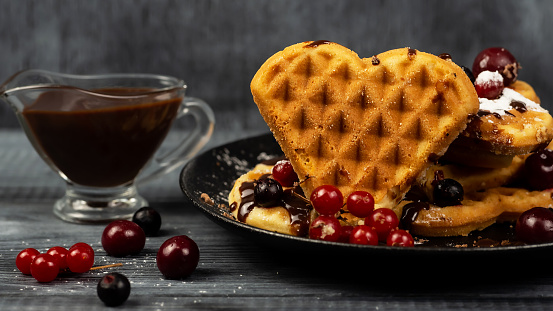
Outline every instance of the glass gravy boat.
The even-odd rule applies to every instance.
[[[174,170],[199,151],[210,139],[214,126],[214,114],[208,105],[202,100],[185,96],[186,85],[182,80],[167,76],[143,74],[70,75],[38,70],[28,70],[17,73],[0,86],[0,98],[11,106],[30,142],[44,161],[67,182],[66,194],[54,204],[54,213],[63,220],[76,223],[105,222],[117,219],[130,219],[136,210],[149,204],[137,191],[136,184],[157,178]],[[179,145],[160,156],[158,150],[169,131],[174,120],[189,114],[195,120],[193,129],[187,133]]]

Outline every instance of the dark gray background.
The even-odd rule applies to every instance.
[[[204,98],[215,110],[219,129],[246,130],[265,126],[251,98],[249,83],[256,70],[271,55],[289,45],[308,40],[326,39],[345,45],[364,58],[389,49],[408,46],[436,54],[448,52],[458,64],[471,65],[476,54],[488,46],[503,46],[511,50],[523,67],[519,78],[532,84],[546,107],[552,107],[553,93],[550,74],[553,70],[550,54],[552,50],[553,2],[545,0],[523,1],[347,1],[325,0],[301,1],[280,0],[264,1],[227,0],[183,1],[159,0],[155,1],[43,0],[0,0],[0,81],[21,69],[38,68],[69,73],[145,72],[173,75],[183,78],[189,84],[189,95]],[[0,124],[4,127],[17,127],[17,121],[6,104],[0,104]]]

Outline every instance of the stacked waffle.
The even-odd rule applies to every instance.
[[[378,207],[389,208],[402,215],[404,206],[410,202],[408,192],[414,188],[425,190],[438,172],[446,172],[448,178],[466,179],[467,198],[457,210],[468,210],[481,203],[494,206],[505,197],[537,197],[529,193],[522,194],[514,190],[494,190],[473,196],[473,192],[501,186],[517,174],[524,161],[521,155],[542,148],[553,138],[553,119],[546,111],[537,109],[525,111],[517,109],[498,122],[488,122],[494,115],[479,115],[480,103],[473,83],[462,69],[446,57],[440,57],[408,48],[392,50],[369,58],[361,58],[352,51],[338,44],[326,41],[314,41],[292,45],[270,57],[260,68],[251,83],[252,94],[261,114],[299,177],[301,187],[306,197],[317,187],[323,185],[334,185],[346,196],[354,191],[363,190],[372,194]],[[495,222],[503,212],[517,214],[519,210],[495,208],[486,214],[493,214],[484,221],[476,216],[472,219],[479,225],[469,226],[463,225],[463,230],[451,230],[459,225],[454,222],[433,223],[434,219],[469,219],[447,210],[455,207],[435,207],[430,203],[427,208],[419,209],[410,229],[420,234],[436,236],[465,234]],[[473,149],[482,155],[475,163],[486,168],[473,168],[474,174],[460,167],[459,161],[447,167],[437,167],[437,162],[444,154],[451,159],[467,159],[463,154],[474,155]],[[243,176],[232,190],[229,200],[231,204],[240,205],[240,184],[249,178]],[[360,221],[344,210],[342,220],[354,224]],[[525,91],[535,94],[526,84],[520,84]],[[262,219],[254,224],[266,229]],[[298,230],[275,230],[292,234]],[[519,121],[515,126],[508,118]],[[262,218],[270,219],[265,212]],[[476,182],[474,176],[482,176]]]

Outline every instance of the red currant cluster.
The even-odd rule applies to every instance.
[[[33,248],[26,248],[19,253],[16,258],[16,266],[23,274],[32,275],[38,282],[51,282],[62,272],[68,271],[76,273],[83,273],[89,271],[92,267],[94,263],[94,252],[91,246],[85,243],[80,242],[75,244],[68,249],[60,246],[55,246],[51,248],[45,253],[41,253],[37,250]]]
[[[474,82],[477,94],[480,98],[495,99],[501,95],[505,87],[510,85],[517,80],[518,72],[520,66],[516,59],[507,49],[500,47],[492,47],[481,51],[476,57],[473,63],[472,72],[469,77],[475,78]]]
[[[342,194],[339,189],[331,185],[324,185],[315,189],[310,196],[310,200],[314,208],[320,215],[311,223],[309,235],[311,239],[315,239],[336,242],[343,242],[355,244],[372,245],[377,245],[381,242],[391,246],[414,246],[414,240],[409,232],[398,228],[399,224],[399,220],[396,214],[392,210],[385,208],[381,208],[375,209],[375,204],[373,196],[369,193],[364,191],[356,191],[350,194],[346,201],[346,206],[350,213],[359,218],[364,218],[364,224],[353,226],[342,226],[340,222],[336,217],[342,208],[344,200]]]

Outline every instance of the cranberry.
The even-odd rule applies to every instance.
[[[16,258],[16,266],[19,270],[20,272],[24,274],[29,275],[31,274],[30,266],[36,256],[40,254],[41,253],[37,250],[33,248],[26,248],[19,253]]]
[[[40,254],[35,257],[30,266],[30,271],[32,276],[39,282],[50,282],[54,280],[58,275],[59,271],[58,260],[51,255],[47,254]]]
[[[516,236],[520,241],[531,244],[540,243],[553,242],[553,210],[549,208],[539,207],[535,207],[521,214],[518,219],[515,228]]]
[[[309,233],[309,237],[312,239],[328,241],[335,242],[341,238],[342,234],[341,230],[341,226],[339,222],[335,217],[331,216],[324,215],[320,215],[311,223]]]
[[[126,220],[116,220],[107,225],[103,232],[101,239],[102,246],[107,253],[112,256],[121,257],[139,253],[144,247],[146,239],[145,233],[139,225],[133,222]]]
[[[375,204],[373,196],[369,193],[364,191],[355,191],[348,196],[347,201],[347,209],[355,216],[362,218],[367,217],[374,209],[374,204]]]
[[[310,198],[312,204],[314,209],[321,215],[334,215],[339,212],[343,204],[343,195],[337,187],[330,185],[323,185],[318,187],[311,193]]]
[[[282,160],[278,161],[272,169],[272,174],[274,179],[278,181],[282,186],[286,187],[290,187],[294,186],[294,183],[300,181],[297,175],[293,169],[292,165],[290,161],[286,159],[287,160]]]
[[[366,225],[359,225],[354,227],[350,236],[349,242],[353,244],[370,245],[378,245],[379,239],[377,232],[373,228]]]
[[[75,273],[82,273],[86,272],[90,270],[94,263],[94,252],[92,248],[88,244],[84,243],[77,243],[70,248],[67,254],[66,258],[66,262],[69,270]]]
[[[534,153],[527,157],[525,164],[525,172],[527,181],[531,188],[535,190],[542,190],[546,189],[553,188],[553,150],[549,149],[544,149]]]
[[[379,241],[386,241],[389,234],[392,230],[397,228],[399,224],[399,220],[395,212],[390,209],[386,208],[378,208],[373,211],[366,217],[365,221],[365,225],[369,226],[375,229],[378,235]]]
[[[279,204],[283,194],[283,189],[279,182],[273,179],[269,178],[263,178],[255,182],[254,191],[254,198],[256,203],[260,206],[266,207],[275,206]]]
[[[154,236],[158,233],[162,223],[161,217],[159,213],[154,209],[150,207],[143,207],[137,210],[133,216],[132,221],[137,224],[143,229],[146,236]]]
[[[442,207],[456,205],[460,204],[464,197],[464,190],[461,184],[455,180],[448,178],[444,178],[446,179],[439,180],[434,187],[433,192],[433,200],[434,204]]]
[[[52,256],[58,261],[58,265],[61,271],[67,268],[68,268],[66,260],[66,257],[69,251],[65,248],[60,246],[54,246],[47,251],[47,254],[53,255]]]
[[[185,278],[191,275],[198,265],[200,254],[199,249],[196,243],[186,235],[182,235],[173,237],[167,240],[161,245],[156,258],[158,268],[165,277],[169,279],[180,279]]]
[[[518,73],[518,69],[520,69],[520,65],[515,58],[507,49],[500,47],[491,47],[480,52],[475,58],[472,69],[474,76],[478,77],[479,74],[484,71],[499,72],[503,77],[505,86],[508,86],[517,80]]]
[[[492,100],[497,98],[503,93],[504,87],[503,77],[497,72],[484,71],[478,75],[474,83],[477,94],[479,98],[486,98]]]
[[[414,240],[410,233],[408,231],[400,229],[396,229],[391,231],[387,238],[386,242],[388,246],[395,246],[410,247],[414,246]]]
[[[129,280],[124,275],[115,272],[104,275],[98,283],[97,288],[97,294],[100,299],[108,306],[118,306],[124,303],[130,295],[131,287]]]

